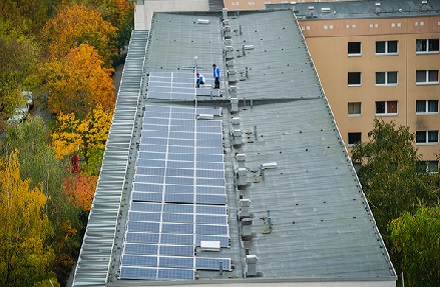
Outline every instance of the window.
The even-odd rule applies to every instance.
[[[376,54],[397,54],[398,52],[398,41],[380,41],[376,42]]]
[[[416,100],[416,114],[424,113],[427,114],[431,113],[436,114],[438,113],[438,100]]]
[[[349,146],[353,146],[355,144],[359,142],[361,142],[361,138],[362,134],[361,132],[354,132],[352,133],[348,133],[348,144]]]
[[[397,108],[397,101],[377,101],[376,104],[376,115],[387,115],[385,114],[392,115],[396,115],[398,111]]]
[[[348,103],[348,115],[351,116],[357,115],[361,115],[361,102],[350,102],[352,103]]]
[[[351,56],[357,55],[361,55],[361,42],[348,42],[348,55]]]
[[[398,81],[398,72],[376,72],[376,85],[397,85]]]
[[[361,72],[348,72],[348,85],[351,86],[357,86],[361,85]]]
[[[416,73],[416,84],[438,84],[438,70],[417,70]]]
[[[416,53],[438,53],[439,51],[439,39],[417,39],[416,42]]]
[[[419,144],[431,144],[438,143],[438,131],[416,131],[416,143]]]
[[[438,161],[434,160],[430,161],[419,161],[417,164],[418,172],[423,173],[438,173]]]

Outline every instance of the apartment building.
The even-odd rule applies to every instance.
[[[438,165],[440,116],[439,115],[439,97],[440,93],[439,78],[440,57],[439,52],[440,22],[440,2],[416,1],[387,1],[379,2],[364,1],[358,2],[320,3],[297,4],[293,6],[323,86],[334,113],[335,118],[344,140],[349,150],[357,141],[366,141],[375,117],[410,127],[410,131],[416,133],[416,147],[432,171],[437,171]]]

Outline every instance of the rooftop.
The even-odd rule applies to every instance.
[[[269,8],[290,8],[294,10],[298,18],[302,20],[323,19],[365,18],[390,18],[409,17],[432,16],[436,16],[440,15],[440,1],[409,0],[405,1],[397,0],[388,0],[386,1],[355,1],[300,3],[293,4],[271,4],[266,6]]]
[[[373,281],[384,286],[395,286],[396,275],[342,140],[293,11],[279,11],[220,13],[154,13],[151,31],[134,31],[130,45],[100,177],[74,281],[74,286],[143,286],[159,284],[196,283],[216,282],[236,284],[263,282],[296,282]],[[208,82],[212,83],[211,66],[213,62],[222,69],[221,94],[207,87],[195,90],[195,69],[204,74]],[[198,264],[209,262],[213,264],[206,268]],[[203,250],[200,241],[209,241]],[[137,243],[135,253],[129,250],[133,245]],[[202,89],[210,91],[200,97]]]

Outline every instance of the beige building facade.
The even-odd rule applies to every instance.
[[[437,155],[439,151],[439,138],[438,133],[440,125],[439,106],[440,85],[438,75],[440,60],[439,50],[440,16],[427,16],[423,17],[376,18],[366,19],[299,19],[300,25],[306,39],[308,47],[318,71],[324,89],[330,103],[343,139],[349,149],[359,140],[367,141],[368,133],[372,128],[374,118],[380,118],[410,127],[410,131],[416,133],[416,145],[423,158],[433,167],[437,167]]]

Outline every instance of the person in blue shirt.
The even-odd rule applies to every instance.
[[[197,76],[196,87],[198,88],[205,83],[205,79],[204,76],[198,73],[196,74]]]
[[[213,69],[213,76],[215,79],[215,85],[214,89],[219,89],[220,87],[220,80],[219,82],[220,76],[220,68],[215,65],[217,64],[214,64],[212,65]]]

